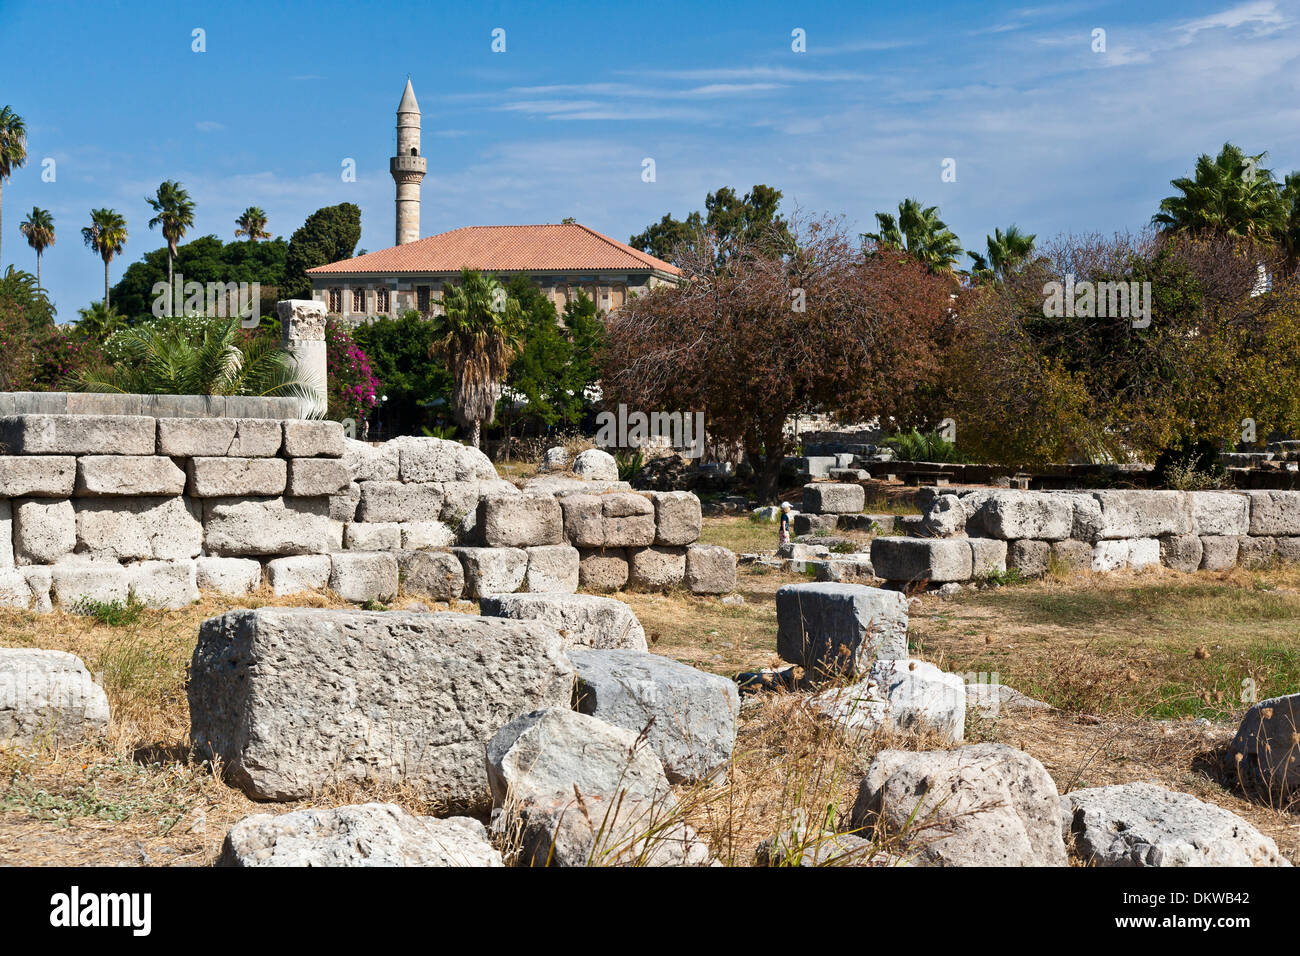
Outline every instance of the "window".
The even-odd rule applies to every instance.
[[[366,290],[362,288],[352,290],[352,312],[364,314],[366,311]]]
[[[417,310],[422,314],[428,314],[430,310],[430,286],[417,286]]]
[[[342,312],[343,304],[343,290],[340,288],[330,288],[328,291],[328,298],[327,311],[333,313],[338,313]]]
[[[375,311],[379,314],[387,314],[390,310],[390,298],[389,289],[380,287],[376,289],[375,296]]]

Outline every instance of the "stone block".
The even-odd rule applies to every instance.
[[[736,581],[737,557],[735,553],[722,546],[691,544],[686,549],[685,583],[692,593],[713,595],[729,593],[735,589]]]
[[[740,700],[735,682],[658,655],[632,650],[597,650],[572,647],[565,652],[576,669],[575,710],[642,736],[660,759],[670,783],[687,783],[722,780],[726,774],[734,748]]]
[[[264,608],[232,611],[201,624],[188,687],[192,740],[200,759],[219,759],[229,781],[255,800],[298,800],[334,785],[408,785],[419,795],[450,810],[485,811],[490,797],[483,750],[496,731],[520,715],[545,707],[569,707],[574,673],[554,630],[540,623],[496,620],[455,613],[436,614]]]
[[[375,445],[345,437],[343,461],[347,467],[352,481],[399,481],[399,449],[390,442]]]
[[[213,557],[199,557],[196,561],[196,583],[200,590],[212,591],[226,596],[241,597],[255,592],[261,587],[263,572],[261,563],[253,559]]]
[[[74,503],[77,552],[124,561],[148,559],[173,560],[193,558],[201,552],[203,543],[202,506],[200,502],[181,496],[108,499],[77,499]]]
[[[288,460],[286,495],[311,497],[338,494],[348,489],[351,482],[350,474],[347,466],[342,459],[318,458],[296,458]]]
[[[85,665],[78,657],[62,651],[21,648],[0,648],[0,746],[29,748],[45,743],[69,745],[101,736],[108,730],[109,706],[105,691],[95,683]]]
[[[597,550],[580,550],[579,575],[579,586],[584,590],[596,592],[611,592],[620,590],[628,583],[629,569],[626,551],[622,549],[599,549]]]
[[[628,548],[629,571],[628,586],[636,590],[651,591],[662,591],[680,586],[684,581],[686,570],[686,548],[652,546],[643,548]]]
[[[286,420],[283,424],[283,453],[290,458],[310,458],[314,457],[341,458],[345,452],[344,435],[341,423],[321,420]]]
[[[283,445],[283,430],[281,422],[276,420],[252,418],[239,418],[237,422],[237,428],[234,441],[225,454],[230,456],[250,458],[278,456]]]
[[[332,567],[331,557],[326,554],[313,554],[276,558],[266,563],[267,578],[274,594],[278,597],[309,591],[322,591],[327,587]]]
[[[439,484],[369,481],[360,483],[361,495],[356,518],[364,522],[409,521],[440,521],[443,509],[443,489]]]
[[[399,478],[407,482],[439,482],[496,480],[498,476],[490,460],[482,451],[456,442],[436,438],[411,436],[394,439],[386,444],[397,448],[399,455]]]
[[[402,547],[401,534],[397,522],[378,522],[372,523],[356,522],[346,525],[344,532],[344,545],[346,549],[365,551],[394,551]]]
[[[1250,502],[1249,534],[1253,536],[1300,536],[1300,492],[1278,490],[1274,491],[1251,491],[1243,492]]]
[[[961,582],[970,579],[973,566],[973,558],[969,540],[964,538],[930,539],[891,537],[878,537],[873,540],[871,548],[871,560],[877,576],[890,581],[918,581],[927,580],[932,583]]]
[[[364,603],[372,601],[387,602],[396,598],[399,585],[398,565],[395,556],[388,552],[344,551],[331,555],[332,563],[328,587],[342,599],[356,603]]]
[[[1119,490],[1092,492],[1101,507],[1100,521],[1097,532],[1098,539],[1152,539],[1171,534],[1186,534],[1192,532],[1192,514],[1186,493],[1177,491]]]
[[[329,517],[329,498],[295,498],[288,501],[282,498],[215,498],[204,500],[204,544],[209,553],[227,556],[288,555],[335,552],[341,549],[343,524]]]
[[[126,567],[129,592],[139,602],[153,608],[162,609],[177,609],[198,601],[200,597],[197,585],[196,564],[194,560],[161,561],[147,560],[131,564]]]
[[[456,544],[457,540],[456,532],[451,526],[440,521],[399,522],[400,540],[401,549],[418,550],[444,548]]]
[[[75,495],[82,496],[180,495],[185,489],[185,472],[168,457],[158,456],[98,455],[78,458]]]
[[[1052,545],[1048,542],[1029,539],[1022,539],[1008,542],[1007,567],[1016,570],[1024,577],[1036,577],[1044,575],[1048,572]],[[1091,563],[1092,547],[1088,545],[1089,563]]]
[[[222,457],[218,458],[191,458],[187,464],[189,478],[187,492],[192,497],[209,498],[243,496],[270,496],[284,493],[287,482],[287,462],[279,458],[251,458]]]
[[[985,536],[1005,540],[1033,539],[1042,541],[1061,540],[1071,536],[1074,518],[1074,503],[1064,496],[1047,493],[1008,490],[986,493],[971,514],[971,519]]]
[[[1168,535],[1159,539],[1160,559],[1162,565],[1173,570],[1184,572],[1193,572],[1199,570],[1203,554],[1203,546],[1199,537],[1193,533],[1183,535]]]
[[[1007,569],[1009,543],[1003,540],[988,538],[967,538],[972,554],[972,578],[978,578],[993,574],[1004,573]]]
[[[702,527],[702,513],[700,500],[694,493],[682,491],[653,492],[649,495],[654,508],[656,533],[654,543],[659,545],[676,546],[692,544],[698,540]]]
[[[919,660],[875,660],[863,681],[847,686],[834,686],[809,699],[808,705],[854,738],[873,738],[880,734],[925,733],[937,735],[947,743],[963,742],[967,701],[965,684],[961,677]]]
[[[455,554],[445,551],[420,551],[401,551],[397,554],[403,590],[406,594],[450,602],[460,599],[465,587],[464,571],[460,560]]]
[[[1297,759],[1297,734],[1300,729],[1300,693],[1260,701],[1248,709],[1229,747],[1226,763],[1228,772],[1253,795],[1278,808],[1291,807],[1300,793],[1300,763]]]
[[[1195,491],[1186,493],[1192,514],[1193,532],[1203,536],[1237,536],[1249,533],[1250,521],[1250,497],[1236,492]]]
[[[796,536],[822,533],[829,534],[837,530],[838,516],[834,514],[818,515],[803,513],[796,513],[793,517],[793,531]]]
[[[40,565],[22,567],[18,569],[26,582],[32,594],[32,602],[29,609],[40,612],[50,612],[53,608],[51,593],[53,580],[52,570],[50,566]]]
[[[853,584],[809,583],[782,586],[776,593],[778,627],[777,651],[782,659],[802,666],[811,675],[865,673],[876,659],[900,659],[908,657],[907,627],[908,621],[907,597],[901,593]]]
[[[622,547],[645,547],[653,544],[656,534],[654,504],[644,495],[625,492],[614,492],[600,495],[577,494],[567,495],[559,499],[563,510],[564,533],[570,543],[581,548]]]
[[[114,415],[57,415],[23,415],[0,418],[0,449],[11,455],[154,455],[156,447],[156,419],[142,416]]]
[[[1276,539],[1268,536],[1255,536],[1243,536],[1237,539],[1239,544],[1237,561],[1242,567],[1250,569],[1259,569],[1265,567],[1276,559],[1277,549]]]
[[[8,499],[0,498],[0,569],[15,568],[15,560],[13,546],[13,513],[12,502]]]
[[[20,500],[13,514],[13,542],[15,563],[19,565],[48,564],[73,551],[77,542],[75,512],[71,500],[39,499]]]
[[[1053,542],[1051,546],[1051,558],[1063,569],[1070,572],[1090,571],[1092,567],[1093,545],[1085,541],[1074,539],[1068,539],[1063,541]]]
[[[571,469],[575,475],[584,480],[599,481],[619,481],[617,460],[606,451],[594,448],[585,450],[576,456]]]
[[[330,508],[330,517],[335,520],[347,523],[355,520],[360,500],[361,487],[359,483],[353,481],[344,492],[336,495],[329,496]]]
[[[559,501],[552,496],[515,495],[487,496],[479,502],[480,514],[478,526],[482,534],[484,543],[490,547],[528,547],[564,543],[563,515]]]
[[[182,458],[203,457],[222,457],[231,454],[231,449],[235,444],[239,421],[229,418],[158,418],[157,423],[157,454]]]
[[[644,630],[630,607],[617,599],[583,594],[540,593],[490,594],[480,599],[480,613],[486,616],[541,622],[555,629],[562,639],[566,648],[579,647],[646,651],[647,645]]]
[[[1201,537],[1202,551],[1200,570],[1214,571],[1225,570],[1235,567],[1237,563],[1241,537],[1236,535],[1206,535]]]
[[[854,514],[862,512],[865,506],[865,491],[861,485],[840,483],[818,482],[803,485],[801,511],[813,514]]]
[[[579,553],[577,549],[566,544],[536,546],[525,548],[528,555],[528,564],[523,585],[524,592],[548,592],[571,593],[576,592],[579,582]]]
[[[497,548],[459,547],[451,550],[461,560],[465,581],[465,598],[477,599],[486,595],[512,593],[522,586],[528,566],[528,552],[518,548]]]
[[[67,497],[73,494],[76,476],[76,458],[72,456],[35,455],[21,456],[0,456],[0,498],[35,497]]]
[[[74,555],[62,558],[51,567],[53,597],[65,610],[74,610],[81,602],[116,603],[127,604],[129,597],[129,576],[126,568],[114,560],[94,559]]]

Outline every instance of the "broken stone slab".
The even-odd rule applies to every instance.
[[[514,593],[522,586],[527,572],[528,556],[525,550],[518,548],[498,548],[458,547],[451,550],[462,562],[465,584],[464,597],[473,601],[487,595]]]
[[[336,552],[342,549],[343,523],[330,518],[329,498],[285,498],[237,497],[205,499],[204,504],[204,544],[209,553],[226,556],[287,555]]]
[[[1074,519],[1074,503],[1066,496],[1044,493],[1008,490],[986,492],[966,497],[972,530],[978,529],[984,536],[1005,540],[1033,539],[1038,540],[1060,540],[1070,537]]]
[[[629,573],[626,551],[622,549],[599,549],[597,550],[580,550],[579,575],[579,586],[584,590],[603,593],[618,591],[627,584]]]
[[[349,550],[370,551],[394,551],[403,547],[398,522],[354,522],[346,525],[344,531],[344,547]]]
[[[311,458],[316,457],[341,458],[345,451],[343,426],[338,422],[319,420],[286,420],[283,424],[283,453],[288,458]]]
[[[648,649],[645,632],[629,605],[615,599],[583,594],[538,594],[520,593],[487,595],[480,598],[480,613],[486,616],[539,621],[555,629],[560,635],[566,648],[621,649],[644,652]]]
[[[78,458],[75,494],[79,496],[178,495],[185,491],[186,475],[170,458],[161,456],[97,455]]]
[[[351,482],[349,469],[342,459],[320,458],[296,458],[288,460],[286,495],[309,497],[338,494],[348,489]]]
[[[1026,710],[1052,710],[1051,705],[1028,696],[1006,685],[997,683],[989,683],[979,680],[965,683],[967,713],[975,713],[984,718],[994,718],[1005,711]]]
[[[618,466],[614,457],[607,452],[595,448],[586,450],[575,456],[571,471],[582,480],[597,481],[619,481]]]
[[[1068,863],[1060,825],[1059,798],[1053,780],[1039,761],[1004,744],[982,743],[949,750],[919,752],[888,750],[878,752],[861,784],[851,817],[854,827],[879,827],[885,834],[902,838],[906,854],[926,866],[1064,866]]]
[[[283,494],[287,484],[287,462],[279,458],[249,458],[221,457],[217,458],[193,458],[188,461],[188,494],[193,497],[269,496]]]
[[[865,491],[861,485],[855,484],[824,482],[815,482],[803,485],[801,510],[806,513],[815,514],[854,514],[862,512],[865,506]]]
[[[342,551],[331,555],[331,567],[328,587],[343,599],[355,603],[362,604],[373,601],[388,602],[396,597],[399,585],[399,578],[397,560],[391,552]]]
[[[655,533],[655,544],[669,546],[690,545],[698,540],[702,529],[702,512],[700,500],[694,493],[682,491],[652,492],[649,496],[654,507]]]
[[[49,592],[52,579],[48,566],[31,566],[22,568],[0,568],[0,607],[42,611],[50,610]]]
[[[154,455],[156,446],[156,420],[150,417],[122,415],[75,415],[57,414],[0,417],[0,445],[9,455]]]
[[[441,485],[430,483],[410,483],[394,481],[369,481],[360,483],[360,500],[356,515],[358,521],[368,522],[439,521],[443,515],[444,493]]]
[[[1291,866],[1273,841],[1240,817],[1220,807],[1149,783],[1132,783],[1074,791],[1061,797],[1061,809],[1078,854],[1087,865],[1114,867],[1176,867],[1199,866],[1220,867]]]
[[[694,544],[687,546],[684,582],[693,594],[716,595],[729,593],[735,589],[737,562],[736,554],[723,546]]]
[[[927,580],[933,583],[962,582],[970,579],[973,567],[973,554],[967,538],[930,539],[924,538],[878,537],[872,540],[871,553],[872,563],[877,575],[885,580],[910,582]]]
[[[434,600],[452,602],[460,599],[465,587],[465,578],[461,561],[452,552],[411,550],[398,553],[399,570],[402,576],[402,588],[408,594],[430,598]]]
[[[625,547],[643,547],[652,545],[656,537],[655,509],[650,499],[638,494],[616,492],[607,494],[566,495],[558,499],[562,507],[564,532],[569,542],[580,548]]]
[[[232,611],[201,624],[188,687],[192,740],[201,759],[219,759],[229,781],[255,799],[288,800],[302,799],[332,784],[407,784],[423,797],[454,810],[484,810],[490,799],[483,747],[517,716],[542,708],[568,708],[574,673],[554,630],[538,622],[510,621],[452,613],[373,612],[284,608]]]
[[[399,478],[406,482],[440,482],[496,480],[498,476],[490,460],[482,451],[452,441],[429,437],[408,436],[391,440],[386,445],[397,448],[399,455]]]
[[[67,497],[73,494],[76,478],[76,458],[71,456],[2,455],[0,459],[0,498],[34,497]]]
[[[522,589],[527,592],[575,593],[578,587],[580,559],[578,549],[566,544],[532,546],[527,548],[528,562]]]
[[[413,815],[393,804],[371,803],[328,809],[308,809],[278,815],[259,814],[243,818],[228,830],[217,865],[232,867],[421,867],[503,867],[501,853],[492,846],[482,822],[469,817],[439,818]]]
[[[690,826],[683,823],[675,806],[620,795],[611,799],[597,794],[578,797],[533,798],[512,803],[500,819],[501,830],[514,835],[519,847],[516,865],[536,867],[633,866],[642,867],[710,866],[711,860],[707,846]]]
[[[478,524],[486,546],[519,548],[564,543],[563,513],[559,501],[553,497],[522,494],[485,496],[479,503],[480,513]]]
[[[369,481],[399,481],[399,449],[391,441],[376,445],[350,438],[345,437],[343,462],[348,469],[352,481],[358,482]]]
[[[687,548],[653,546],[642,548],[628,548],[629,573],[628,586],[633,589],[644,591],[665,591],[682,585],[686,575]]]
[[[44,743],[69,744],[101,736],[107,731],[110,714],[106,693],[94,680],[81,659],[64,651],[21,648],[0,648],[0,746],[29,747]]]
[[[1263,700],[1253,705],[1245,714],[1237,732],[1230,744],[1228,770],[1249,791],[1267,800],[1272,805],[1288,809],[1300,793],[1300,693]]]
[[[778,626],[777,651],[782,659],[802,666],[808,674],[815,676],[867,672],[876,659],[902,659],[908,656],[907,630],[908,606],[906,597],[898,592],[852,584],[809,583],[782,586],[776,593]]]
[[[78,606],[88,602],[107,604],[118,603],[125,605],[129,598],[129,577],[126,568],[114,560],[95,559],[76,555],[69,555],[58,560],[51,568],[51,580],[53,597],[63,609],[75,610]]]
[[[597,650],[575,647],[566,651],[576,670],[575,710],[641,735],[660,758],[671,783],[717,780],[725,776],[734,747],[740,698],[735,682],[658,655],[634,650],[606,649]]]
[[[198,589],[212,591],[227,596],[242,596],[253,593],[261,587],[263,572],[261,563],[255,559],[211,557],[199,557],[196,561],[196,581]]]
[[[933,733],[949,744],[963,741],[967,700],[965,684],[961,677],[919,660],[878,660],[873,663],[864,680],[852,685],[832,688],[809,699],[808,706],[850,734],[872,736],[878,734]]]
[[[129,594],[142,604],[155,609],[177,609],[198,601],[200,597],[197,585],[196,564],[192,559],[168,561],[148,560],[133,563],[126,566]]]
[[[1164,535],[1192,533],[1192,514],[1186,493],[1178,491],[1106,490],[1091,493],[1101,508],[1097,534],[1097,539],[1154,539]]]
[[[329,554],[314,554],[276,558],[266,563],[267,578],[273,592],[277,597],[310,591],[321,591],[327,587],[332,568],[332,562]]]
[[[73,551],[77,543],[76,518],[72,501],[65,499],[28,499],[19,501],[13,512],[13,537],[14,559],[17,565],[50,564]]]
[[[921,536],[943,538],[964,536],[969,518],[966,509],[961,500],[955,495],[938,495],[927,507],[920,523]]]
[[[154,497],[99,499],[76,499],[73,503],[75,512],[76,550],[81,553],[124,561],[149,559],[174,560],[193,558],[201,553],[203,544],[202,507],[200,502],[180,495],[172,497]]]

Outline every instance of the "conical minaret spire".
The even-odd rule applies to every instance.
[[[420,184],[427,170],[427,161],[420,153],[421,115],[409,74],[397,112],[397,155],[390,159],[390,171],[396,183],[396,245],[417,241],[420,237]]]

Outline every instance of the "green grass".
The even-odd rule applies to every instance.
[[[94,618],[102,624],[112,627],[126,627],[138,624],[147,607],[132,594],[125,603],[118,601],[97,601],[83,597],[72,609],[77,613]]]

